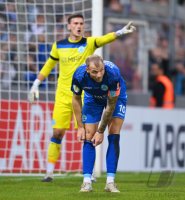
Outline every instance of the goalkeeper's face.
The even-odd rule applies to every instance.
[[[70,36],[73,37],[78,37],[76,38],[83,36],[84,30],[84,20],[81,18],[78,17],[76,18],[71,19],[71,21],[68,25],[68,29],[70,32]]]

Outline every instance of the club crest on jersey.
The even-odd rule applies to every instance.
[[[108,90],[108,86],[103,84],[102,86],[101,84],[101,90],[106,91]]]
[[[86,122],[87,118],[87,116],[86,115],[82,115],[82,122]]]
[[[80,53],[84,52],[85,48],[84,46],[80,46],[78,49],[79,54]]]
[[[73,85],[73,88],[76,93],[77,93],[81,90],[75,85]]]

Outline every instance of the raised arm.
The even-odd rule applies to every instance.
[[[115,32],[109,33],[100,37],[96,38],[95,43],[96,43],[96,47],[100,47],[105,45],[106,44],[110,43],[115,40],[119,37],[126,34],[134,32],[136,29],[136,27],[132,25],[132,22],[129,22],[128,24],[121,29]]]

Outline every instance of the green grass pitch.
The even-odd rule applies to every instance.
[[[160,175],[159,173],[154,174],[150,177],[150,181],[148,182],[149,177],[150,173],[118,173],[116,177],[116,182],[119,189],[122,193],[108,193],[104,191],[105,181],[106,177],[104,173],[100,178],[98,178],[96,183],[93,183],[93,192],[89,193],[79,193],[80,186],[82,182],[82,177],[71,176],[59,177],[57,176],[52,183],[44,183],[40,181],[42,177],[29,177],[21,176],[15,177],[0,176],[0,200],[79,200],[87,200],[91,199],[96,200],[123,200],[185,200],[185,173],[175,173],[170,183],[165,183],[157,184],[159,179]]]

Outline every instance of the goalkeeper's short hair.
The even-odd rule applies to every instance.
[[[77,14],[73,14],[68,17],[68,24],[70,24],[71,20],[71,19],[76,18],[80,18],[84,19],[84,16],[82,14],[78,13]]]

